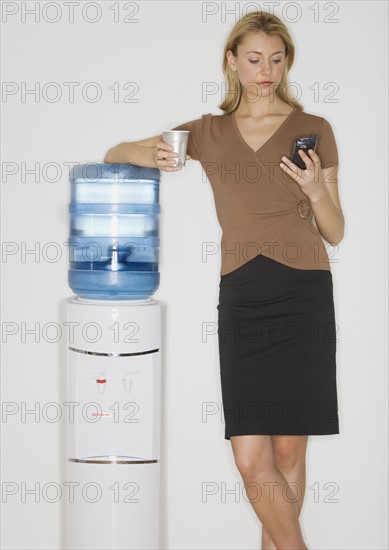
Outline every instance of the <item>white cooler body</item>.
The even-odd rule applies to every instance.
[[[158,549],[159,528],[161,397],[161,304],[153,299],[134,301],[109,301],[87,300],[75,297],[68,301],[68,321],[70,325],[68,347],[68,461],[68,483],[75,483],[68,507],[68,548],[72,550],[93,549]]]

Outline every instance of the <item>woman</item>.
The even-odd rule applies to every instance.
[[[325,118],[303,112],[302,106],[286,94],[288,71],[293,63],[295,49],[287,29],[278,17],[265,12],[245,14],[234,26],[225,45],[223,67],[227,80],[226,98],[221,105],[222,115],[207,114],[172,129],[190,130],[186,157],[201,161],[212,187],[217,214],[223,233],[221,241],[222,263],[219,291],[218,328],[221,384],[225,422],[225,439],[230,440],[236,464],[244,482],[247,495],[262,524],[262,549],[306,549],[298,519],[305,493],[305,457],[308,435],[339,434],[335,355],[336,347],[332,276],[328,257],[321,235],[333,246],[343,239],[344,221],[337,189],[338,152],[331,126]],[[107,152],[104,162],[126,162],[171,172],[182,169],[174,166],[176,153],[158,136],[140,141],[120,144]],[[295,138],[318,135],[316,151],[299,152],[306,169],[300,170],[290,159]]]

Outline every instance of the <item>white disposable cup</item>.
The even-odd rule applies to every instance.
[[[176,162],[175,166],[185,166],[186,160],[186,155],[188,139],[190,131],[174,130],[172,131],[163,131],[162,133],[164,142],[172,146],[174,152],[178,153],[178,157],[175,157]]]

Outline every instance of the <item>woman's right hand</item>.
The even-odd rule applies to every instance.
[[[160,140],[153,149],[152,154],[156,167],[163,171],[170,172],[175,172],[181,170],[182,166],[176,167],[174,158],[178,157],[178,153],[174,152],[173,147],[170,145]],[[191,160],[190,155],[186,154],[186,160]]]

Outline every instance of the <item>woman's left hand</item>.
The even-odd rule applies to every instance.
[[[304,151],[300,149],[298,153],[305,163],[306,169],[304,170],[295,165],[288,157],[284,156],[281,157],[284,162],[280,162],[280,167],[291,177],[297,182],[304,193],[311,199],[320,194],[322,183],[321,169],[320,160],[317,154],[312,149],[308,150],[309,156]]]

